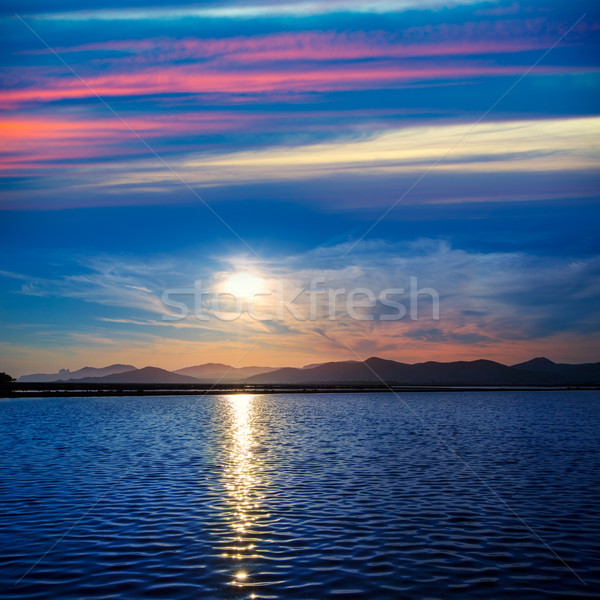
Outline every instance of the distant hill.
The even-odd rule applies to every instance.
[[[511,366],[488,360],[444,362],[430,362],[411,364],[371,357],[364,362],[356,361],[337,361],[295,368],[248,367],[236,368],[220,363],[209,363],[172,371],[150,366],[139,370],[130,365],[113,365],[102,368],[86,367],[77,371],[62,370],[57,374],[38,374],[23,376],[17,381],[30,383],[63,382],[133,384],[198,384],[203,383],[294,384],[331,384],[390,383],[409,386],[432,385],[478,386],[483,385],[511,386],[520,385],[600,385],[600,363],[574,364],[557,364],[545,358],[538,358]]]
[[[246,380],[247,383],[268,383],[281,384],[310,383],[367,382],[377,380],[374,376],[363,363],[352,361],[345,361],[343,362],[330,362],[321,364],[314,367],[295,368],[289,367],[276,370],[272,372],[251,377]]]
[[[229,365],[218,363],[208,363],[200,365],[189,367],[177,370],[172,372],[182,375],[189,376],[205,382],[211,382],[220,381],[224,383],[238,382],[252,376],[277,370],[276,368],[251,366],[247,367],[235,368]]]
[[[100,377],[90,377],[79,379],[70,379],[69,382],[84,383],[106,383],[125,384],[129,383],[134,384],[176,384],[199,383],[198,379],[191,377],[178,374],[156,367],[146,367],[141,369],[136,369],[116,374]]]
[[[518,369],[487,360],[463,361],[446,363],[429,362],[412,365],[373,357],[363,363],[357,362],[330,362],[311,368],[286,368],[248,378],[245,382],[262,384],[343,383],[370,383],[383,381],[403,385],[529,385],[560,384],[562,379],[556,374]]]
[[[570,383],[585,384],[596,383],[600,381],[600,363],[567,364],[556,363],[544,357],[535,359],[512,366],[515,369],[547,373],[555,375],[559,377],[566,382]]]
[[[61,369],[58,373],[52,374],[37,374],[25,375],[18,378],[18,382],[50,382],[57,381],[90,377],[101,377],[129,371],[136,370],[135,365],[115,364],[102,368],[86,367],[72,372],[68,369]]]

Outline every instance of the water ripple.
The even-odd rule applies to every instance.
[[[532,392],[528,393],[412,394],[401,399],[389,394],[116,398],[12,400],[0,401],[0,595],[4,598],[345,598],[594,598],[600,588],[600,443],[600,395],[594,392]],[[535,535],[473,474],[472,469],[535,531]],[[456,455],[441,444],[432,430],[455,450]],[[565,566],[564,561],[586,582],[585,586]]]

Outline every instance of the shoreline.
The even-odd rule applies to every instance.
[[[194,396],[252,394],[256,395],[279,394],[373,393],[492,392],[543,391],[600,391],[600,385],[525,386],[499,385],[438,385],[358,384],[354,385],[334,384],[290,385],[188,384],[80,384],[58,383],[14,383],[0,385],[0,398],[74,397],[131,396]]]

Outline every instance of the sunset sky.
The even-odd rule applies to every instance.
[[[74,2],[70,0],[6,0],[0,10],[2,42],[0,247],[0,369],[13,375],[122,363],[171,369],[209,362],[245,365],[291,366],[378,356],[407,362],[487,358],[510,364],[541,355],[562,363],[600,361],[600,11],[596,2],[352,0],[178,2],[176,8],[154,0]],[[214,293],[231,291],[230,278],[238,272],[253,276],[257,291],[272,292],[261,308],[268,309],[280,288],[289,293],[321,280],[321,289],[408,289],[411,277],[440,294],[440,319],[435,320],[427,297],[419,305],[419,317],[385,321],[380,303],[374,305],[372,321],[325,314],[322,294],[314,318],[297,319],[288,310],[282,318],[178,319],[163,301],[164,290],[198,288]],[[298,297],[298,310],[309,317],[308,295]]]

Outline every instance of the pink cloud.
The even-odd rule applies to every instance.
[[[0,151],[2,155],[1,171],[39,168],[61,168],[69,165],[57,162],[63,161],[135,155],[143,150],[130,128],[146,140],[191,135],[200,136],[204,134],[248,128],[259,118],[251,115],[216,112],[203,113],[188,113],[157,117],[133,117],[124,119],[125,123],[114,117],[99,119],[72,119],[45,117],[31,118],[20,116],[0,120]]]
[[[116,40],[56,49],[60,53],[91,53],[89,60],[77,69],[94,91],[104,96],[130,96],[177,93],[278,94],[361,89],[366,87],[391,86],[428,80],[454,80],[465,77],[521,74],[529,65],[527,61],[521,66],[494,65],[494,55],[545,49],[561,28],[560,24],[548,23],[544,19],[516,20],[507,19],[409,28],[398,32],[346,32],[324,31],[288,32],[257,36],[214,39],[161,37],[139,40]],[[9,70],[3,78],[6,90],[0,97],[0,106],[8,107],[31,101],[40,102],[89,97],[94,95],[63,69],[54,70],[43,66]],[[544,73],[564,72],[568,67],[544,67]],[[107,75],[86,77],[86,71],[98,72],[98,64]]]
[[[512,53],[535,49],[546,48],[552,38],[547,35],[554,28],[541,19],[526,21],[499,21],[417,27],[394,33],[381,31],[361,32],[313,31],[293,33],[286,32],[252,37],[245,36],[217,39],[185,38],[180,39],[164,37],[139,40],[123,40],[84,44],[71,47],[56,48],[59,53],[108,51],[122,53],[126,56],[95,58],[115,62],[149,62],[153,63],[196,58],[209,59],[225,59],[230,62],[248,62],[302,60],[347,60],[367,58],[437,56]],[[35,53],[48,53],[47,49]]]
[[[65,99],[86,98],[98,95],[103,97],[136,96],[163,94],[195,94],[218,93],[243,94],[254,93],[267,94],[271,93],[346,90],[398,86],[406,83],[431,80],[448,80],[484,76],[494,76],[519,75],[525,71],[525,66],[502,66],[490,64],[449,64],[443,65],[438,62],[420,66],[405,66],[379,62],[366,65],[323,65],[299,68],[295,70],[270,68],[250,70],[208,70],[200,65],[170,66],[144,69],[133,72],[90,77],[85,79],[87,86],[76,78],[42,79],[34,86],[5,90],[0,97],[0,105],[7,108],[25,102],[38,101],[47,102]],[[563,73],[562,67],[539,67],[536,72],[553,73]],[[569,68],[571,73],[577,69]]]

